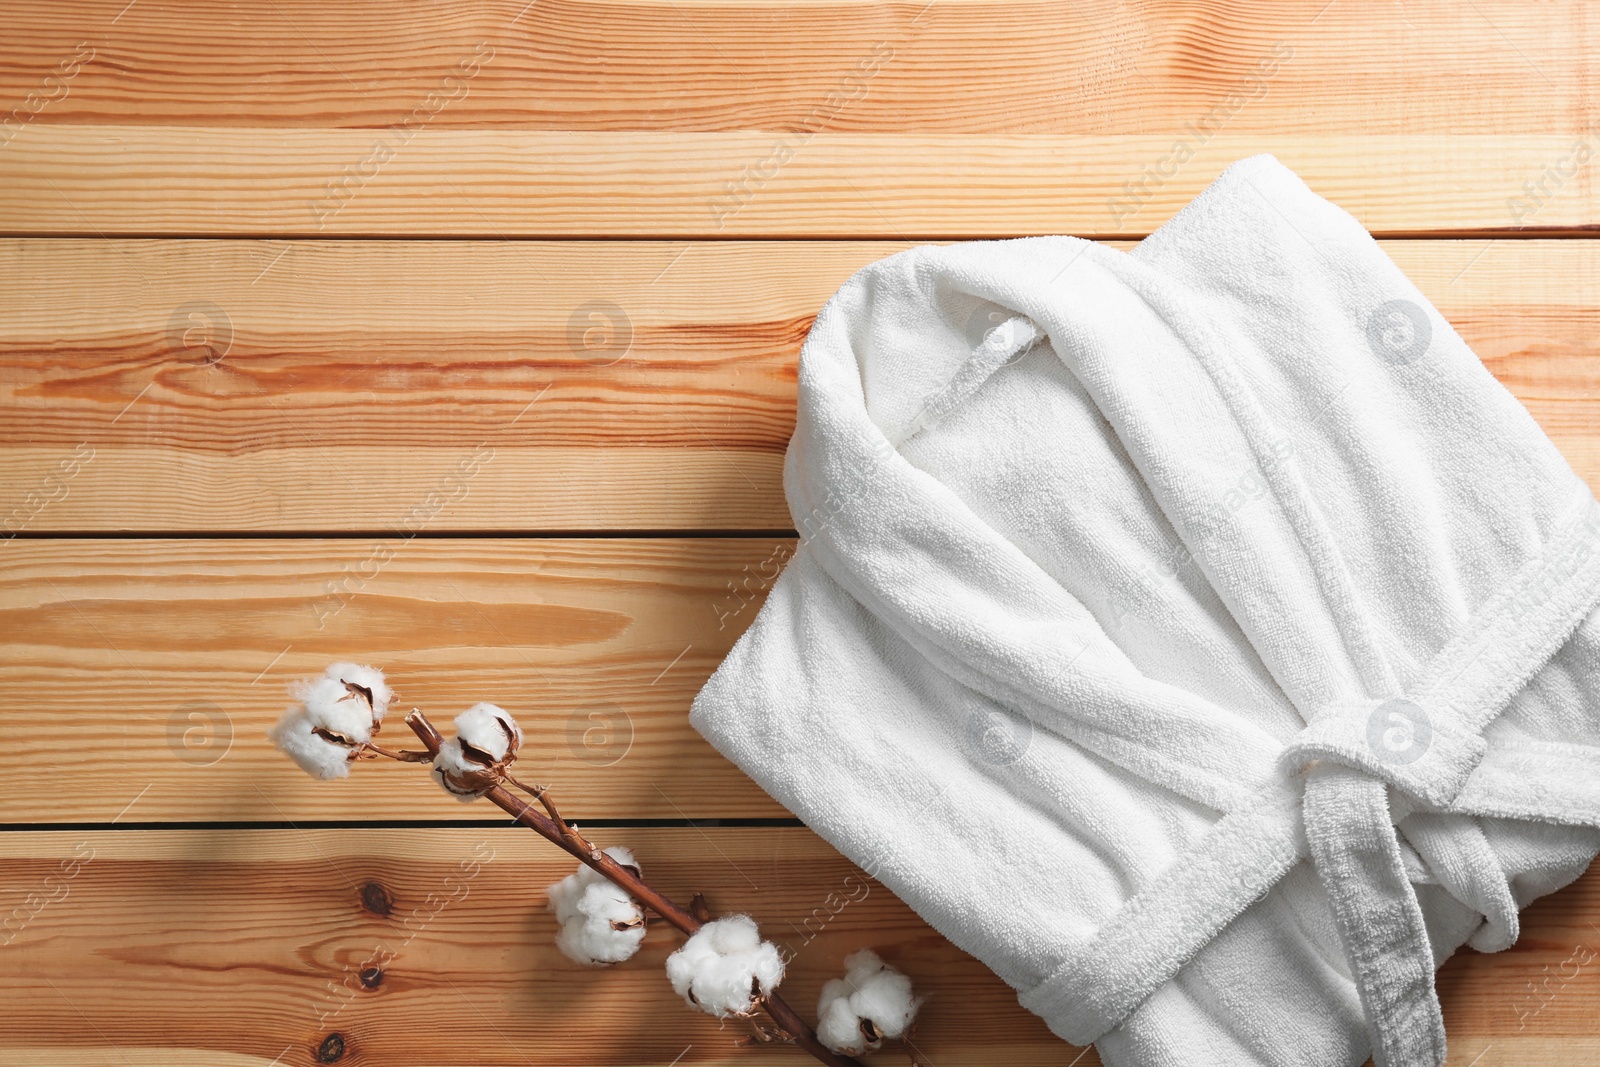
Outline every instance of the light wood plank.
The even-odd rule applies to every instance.
[[[680,133],[422,129],[398,146],[391,135],[371,130],[39,124],[25,129],[0,151],[0,232],[14,234],[464,237],[830,237],[903,239],[1015,236],[1068,232],[1088,236],[1142,236],[1169,217],[1234,160],[1272,152],[1319,193],[1346,207],[1377,234],[1411,234],[1553,230],[1600,224],[1600,185],[1587,180],[1587,162],[1556,186],[1545,172],[1575,167],[1577,133],[1256,134],[1225,131],[1177,150],[1173,136],[1157,134],[1059,134],[819,133],[803,136],[772,132]],[[1535,210],[1516,207],[1528,184],[1543,181],[1548,191]]]
[[[1215,7],[1186,0],[1087,3],[728,3],[463,0],[410,13],[296,2],[228,12],[193,2],[125,9],[110,2],[22,6],[13,25],[13,55],[0,70],[0,132],[1,230],[57,234],[510,235],[815,235],[948,237],[1066,232],[1137,235],[1147,232],[1233,159],[1269,149],[1381,231],[1591,226],[1596,220],[1587,82],[1599,31],[1579,0],[1539,5],[1329,5],[1322,0]]]
[[[679,935],[653,926],[637,959],[607,972],[579,969],[558,956],[540,890],[575,864],[523,829],[21,832],[0,836],[1,989],[11,1010],[0,1014],[0,1064],[141,1065],[214,1063],[254,1067],[309,1064],[330,1034],[340,1034],[351,1062],[401,1062],[424,1065],[549,1063],[636,1064],[749,1063],[753,1056],[808,1063],[784,1049],[732,1049],[736,1033],[676,1003],[660,972]],[[848,951],[871,944],[931,994],[918,1026],[915,1044],[931,1064],[1095,1064],[1053,1038],[1000,981],[933,931],[873,880],[805,829],[607,830],[597,840],[634,846],[650,879],[674,897],[704,890],[718,911],[748,910],[791,957],[785,994],[804,1012]],[[1523,1067],[1588,1062],[1600,1047],[1594,1004],[1600,996],[1599,871],[1524,911],[1519,944],[1494,956],[1461,950],[1438,978],[1455,1067]],[[361,889],[380,884],[393,906],[387,918],[363,907]],[[384,949],[382,981],[366,990],[357,976]]]
[[[527,830],[504,829],[12,833],[0,837],[0,906],[11,924],[1,946],[0,1063],[308,1065],[335,1033],[344,1043],[340,1062],[445,1065],[814,1063],[791,1049],[734,1047],[742,1031],[683,1006],[666,983],[663,962],[683,937],[663,923],[653,924],[637,957],[615,968],[590,971],[558,954],[542,891],[577,863]],[[651,883],[679,899],[701,890],[718,912],[748,911],[790,958],[785,998],[812,1021],[820,984],[843,971],[842,957],[862,945],[874,946],[930,995],[914,1041],[930,1063],[1059,1064],[1076,1055],[1019,1006],[1008,986],[939,936],[873,879],[806,830],[716,828],[596,832],[598,843],[633,846]],[[363,888],[378,884],[393,904],[386,918],[363,906]],[[377,964],[383,973],[375,988],[364,988],[359,974]]]
[[[0,529],[392,529],[463,461],[474,468],[469,487],[429,516],[427,529],[788,528],[779,485],[781,456],[792,428],[795,355],[817,309],[854,270],[902,244],[166,242],[33,241],[0,240],[0,286],[12,286],[0,318]],[[64,487],[51,475],[82,446],[93,451]]]
[[[1186,0],[1056,2],[768,0],[449,0],[417,8],[360,0],[332,7],[308,0],[224,8],[198,0],[124,6],[127,0],[25,1],[7,5],[7,62],[0,69],[0,101],[33,102],[26,125],[99,123],[383,128],[411,118],[434,128],[497,127],[581,131],[834,130],[844,132],[1070,133],[1105,132],[1181,135],[1235,91],[1248,98],[1212,117],[1211,125],[1263,133],[1443,133],[1571,133],[1580,127],[1596,30],[1581,0],[1529,4],[1506,0],[1424,5],[1293,0],[1215,5]]]
[[[515,713],[527,733],[523,777],[552,784],[565,812],[576,818],[772,817],[788,814],[699,737],[686,720],[690,701],[752,618],[793,543],[785,540],[354,540],[16,540],[0,544],[0,728],[11,744],[0,823],[204,820],[265,821],[486,818],[495,812],[450,800],[418,766],[363,762],[346,782],[316,784],[274,750],[264,734],[288,704],[287,684],[338,660],[355,659],[385,668],[399,694],[395,719],[381,736],[399,745],[412,738],[398,717],[416,705],[442,724],[478,700],[493,700]]]
[[[370,242],[132,241],[0,239],[0,473],[0,531],[430,530],[784,530],[792,524],[781,491],[781,460],[792,427],[796,354],[818,308],[858,268],[908,246],[903,242]],[[1387,241],[1383,245],[1531,411],[1583,476],[1600,486],[1600,249],[1591,241]]]

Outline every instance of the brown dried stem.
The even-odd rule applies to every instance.
[[[512,816],[519,824],[529,827],[621,887],[642,904],[687,935],[697,933],[704,921],[693,912],[679,905],[645,883],[634,869],[623,865],[585,840],[559,813],[544,787],[528,787],[517,783],[545,808],[545,812],[535,811],[532,802],[523,800],[501,785],[490,789],[482,795]],[[862,1067],[856,1060],[836,1054],[820,1043],[810,1026],[774,991],[757,1001],[783,1033],[819,1061],[834,1067]],[[404,719],[431,755],[438,753],[444,739],[421,711],[415,709]]]
[[[530,786],[523,783],[510,774],[505,774],[505,780],[533,797],[544,807],[549,818],[560,829],[572,846],[583,851],[574,853],[593,857],[599,850],[590,842],[579,834],[576,828],[569,823],[562,817],[553,800],[549,795],[547,787],[542,785]]]
[[[369,751],[374,754],[401,762],[428,763],[432,761],[433,756],[426,751],[418,750],[390,750],[369,741],[359,746],[362,750]]]

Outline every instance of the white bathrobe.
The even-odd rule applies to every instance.
[[[1129,254],[1066,236],[915,248],[862,269],[823,308],[801,352],[797,427],[787,455],[784,486],[801,541],[756,619],[694,703],[693,725],[783,804],[1003,979],[1067,1042],[1096,1044],[1107,1067],[1254,1065],[1438,1065],[1445,1053],[1433,971],[1461,944],[1496,952],[1517,939],[1519,908],[1579,876],[1600,846],[1600,507],[1552,444],[1354,218],[1318,197],[1270,155],[1243,160]]]

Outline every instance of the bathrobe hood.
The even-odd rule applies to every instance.
[[[1526,413],[1354,218],[1317,196],[1270,155],[1241,161],[1130,253],[1065,236],[919,247],[865,267],[823,307],[801,351],[797,421],[783,480],[800,541],[753,623],[694,702],[693,725],[773,796],[1005,981],[1067,1042],[1096,1043],[1106,1065],[1442,1064],[1446,1043],[1432,974],[1460,944],[1492,952],[1516,941],[1519,908],[1579,875],[1600,848],[1600,512],[1592,495]]]

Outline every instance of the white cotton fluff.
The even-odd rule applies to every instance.
[[[497,763],[521,746],[522,732],[513,717],[503,709],[491,703],[480,702],[454,719],[458,736],[466,745],[488,755]]]
[[[324,673],[326,677],[364,689],[371,693],[374,722],[381,722],[394,696],[393,690],[388,686],[380,669],[348,662],[338,662],[327,667]]]
[[[299,682],[292,687],[293,694],[305,709],[312,725],[355,744],[370,741],[373,729],[373,710],[362,697],[349,691],[342,681],[324,676]]]
[[[749,916],[733,915],[707,923],[665,962],[672,988],[692,1006],[718,1017],[746,1014],[753,1010],[754,988],[765,996],[782,981],[785,966],[775,945],[760,939],[756,923]]]
[[[356,749],[329,740],[314,732],[315,725],[304,705],[297,704],[290,707],[269,732],[269,737],[276,746],[313,777],[323,780],[348,777],[350,759],[355,755]]]
[[[844,1055],[860,1055],[878,1048],[884,1039],[895,1039],[903,1036],[914,1019],[923,999],[914,996],[910,978],[885,964],[873,950],[864,948],[845,958],[846,976],[825,982],[819,998],[817,1035],[819,1040],[834,1052]]]
[[[443,741],[439,751],[434,757],[431,774],[434,779],[450,794],[463,802],[471,802],[479,797],[497,782],[485,772],[484,766],[467,758],[462,748],[459,738],[450,738]]]
[[[381,671],[352,663],[335,663],[326,668],[322,676],[296,683],[292,688],[293,695],[305,706],[312,724],[353,743],[368,743],[385,713],[394,694],[384,681]],[[371,695],[370,704],[366,696],[357,689]]]
[[[507,763],[514,759],[522,739],[520,727],[505,709],[485,702],[474,705],[455,719],[457,736],[444,741],[433,762],[432,776],[445,790],[464,802],[470,802],[502,781]]]
[[[560,881],[548,886],[549,907],[558,922],[557,946],[564,955],[578,963],[594,966],[615,964],[630,959],[637,951],[646,933],[645,916],[639,904],[624,890],[584,864]],[[602,850],[618,864],[640,870],[631,850],[621,845]]]

